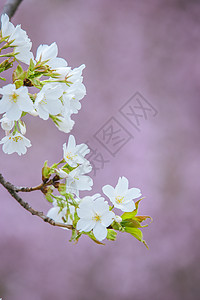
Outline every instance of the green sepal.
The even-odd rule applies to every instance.
[[[77,229],[72,229],[72,232],[71,239],[68,241],[77,243],[79,239],[82,234],[83,233],[76,230]]]
[[[12,67],[13,65],[13,61],[10,62],[9,60],[11,59],[9,58],[5,60],[0,64],[0,73]]]
[[[0,77],[1,80],[6,81],[6,78]]]
[[[143,235],[141,230],[137,228],[125,227],[125,231],[128,233],[129,233],[134,236],[134,237],[145,245],[147,249],[149,249],[147,244],[146,243],[144,239],[143,241]]]
[[[31,79],[30,80],[33,85],[34,86],[39,89],[41,89],[43,86],[40,81],[39,79],[35,78],[29,78],[27,79]]]
[[[69,165],[70,164],[66,164],[61,168],[64,169],[66,170],[64,171],[69,170],[70,172],[76,168],[77,167],[74,168]],[[68,173],[69,173],[69,172],[68,171]]]
[[[45,195],[46,200],[51,203],[53,203],[53,199],[52,195],[53,189],[49,187],[46,194]]]
[[[58,189],[59,193],[62,195],[66,197],[66,184],[62,183],[60,183]]]
[[[110,240],[115,241],[117,237],[117,232],[112,229],[107,229],[107,239]]]
[[[25,116],[27,113],[28,112],[22,112],[21,118]]]
[[[124,231],[124,228],[120,225],[122,224],[115,221],[111,224],[111,225],[114,230],[123,231]]]

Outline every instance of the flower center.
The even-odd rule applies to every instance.
[[[12,102],[16,103],[19,96],[19,95],[14,92],[11,96],[10,94],[10,98],[11,102]]]
[[[100,221],[101,221],[101,216],[96,213],[95,213],[94,217],[92,219],[97,222]]]
[[[72,160],[77,156],[72,154],[74,153],[69,152],[66,153],[66,158],[70,160]]]
[[[23,140],[24,139],[20,136],[15,136],[17,137],[12,137],[12,139],[15,143],[16,142]],[[11,140],[11,137],[10,138]]]
[[[115,198],[116,202],[116,203],[120,204],[124,201],[124,197],[118,196]]]
[[[42,101],[41,99],[40,104],[47,104],[46,96],[44,94]]]

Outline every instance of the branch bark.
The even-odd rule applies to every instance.
[[[18,7],[23,0],[7,0],[4,6],[2,14],[6,13],[9,17],[11,19],[15,13]]]
[[[4,187],[10,194],[21,206],[32,214],[37,216],[45,222],[46,222],[53,226],[64,227],[69,229],[73,229],[73,226],[62,223],[56,222],[52,219],[43,214],[43,212],[40,212],[34,209],[18,195],[16,191],[19,189],[9,182],[6,181],[1,173],[0,174],[0,185],[1,183]]]

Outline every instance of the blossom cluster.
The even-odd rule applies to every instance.
[[[0,64],[0,73],[13,67],[14,61],[17,66],[12,75],[12,83],[3,86],[0,90],[0,114],[3,114],[0,120],[1,126],[6,135],[0,141],[3,151],[8,154],[16,152],[20,155],[26,153],[31,144],[30,140],[25,137],[26,129],[24,118],[27,114],[46,120],[51,118],[59,130],[68,134],[74,126],[74,122],[70,116],[77,114],[81,107],[80,100],[87,94],[83,81],[82,72],[86,65],[73,69],[69,67],[65,59],[58,57],[58,48],[55,42],[50,45],[39,45],[35,57],[31,51],[32,43],[27,34],[20,25],[14,26],[5,13],[1,18],[0,45],[0,59],[5,58]],[[48,201],[53,205],[47,213],[47,217],[51,218],[58,226],[72,230],[71,241],[77,242],[81,235],[87,235],[94,241],[101,244],[104,239],[115,240],[118,232],[127,232],[146,245],[140,228],[145,227],[142,222],[150,218],[149,216],[137,216],[141,193],[139,188],[129,188],[129,183],[127,177],[120,177],[115,187],[106,184],[102,189],[104,197],[100,194],[95,194],[91,196],[80,197],[80,191],[91,191],[93,184],[93,180],[88,174],[93,169],[86,157],[90,150],[86,144],[77,144],[74,136],[70,135],[67,143],[63,144],[63,157],[61,161],[50,166],[45,161],[42,171],[42,179],[43,183],[39,186]],[[25,71],[19,61],[27,66]],[[116,214],[115,209],[123,213]],[[37,92],[31,93],[33,87]],[[0,76],[0,80],[6,79]]]
[[[32,44],[27,34],[21,27],[21,25],[14,26],[9,20],[8,16],[5,13],[1,18],[0,44],[1,44],[0,53],[6,52],[0,55],[0,58],[6,58],[0,65],[0,72],[8,69],[12,67],[15,60],[18,64],[12,75],[13,83],[3,86],[0,90],[1,97],[0,104],[0,114],[4,114],[0,120],[2,129],[5,130],[5,136],[0,142],[3,146],[3,152],[10,154],[16,152],[20,155],[26,153],[28,147],[32,146],[30,140],[25,137],[26,131],[26,127],[25,123],[22,119],[25,115],[29,114],[33,116],[38,116],[44,120],[51,118],[59,130],[65,133],[69,133],[74,126],[74,122],[71,118],[72,114],[77,114],[81,107],[80,100],[86,95],[86,90],[83,82],[82,72],[85,67],[85,64],[73,69],[69,67],[65,59],[57,57],[58,53],[58,48],[55,42],[50,45],[40,45],[37,50],[35,58],[31,50]],[[21,62],[29,66],[25,71],[19,63]],[[31,93],[32,86],[36,88],[39,92]],[[8,53],[9,48],[13,51]],[[0,79],[5,80],[1,76]]]
[[[44,191],[48,201],[52,203],[53,207],[48,211],[47,216],[59,223],[71,226],[73,232],[73,236],[72,240],[78,240],[82,234],[86,234],[95,241],[99,243],[106,238],[112,240],[116,240],[116,230],[121,231],[125,231],[130,233],[144,243],[141,232],[137,227],[143,227],[140,223],[150,217],[147,216],[136,217],[137,209],[140,199],[135,204],[134,200],[141,197],[141,191],[137,188],[129,188],[128,178],[120,177],[116,186],[106,185],[101,189],[111,204],[110,206],[107,200],[99,194],[91,196],[79,197],[79,191],[89,191],[92,189],[93,181],[87,174],[92,170],[90,163],[85,157],[89,152],[88,146],[84,144],[77,145],[74,136],[70,135],[68,142],[63,145],[63,159],[58,163],[48,167],[47,162],[45,162],[42,173],[43,175],[43,181],[47,183],[48,188]],[[122,216],[116,215],[113,209],[117,209],[125,213]],[[48,180],[53,177],[53,183],[48,187]],[[60,192],[59,196],[53,193],[55,188]]]

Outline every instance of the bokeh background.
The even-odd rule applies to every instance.
[[[96,149],[109,161],[93,176],[94,184],[93,190],[90,194],[101,192],[101,187],[106,184],[116,185],[119,176],[125,175],[129,179],[131,187],[140,187],[145,198],[140,206],[140,213],[153,216],[154,222],[147,228],[142,231],[150,249],[127,234],[119,234],[116,242],[106,242],[106,246],[99,246],[83,236],[77,245],[69,243],[70,233],[58,228],[54,228],[28,213],[0,186],[0,296],[5,300],[19,300],[23,299],[36,300],[87,300],[110,299],[122,300],[170,300],[198,300],[200,292],[200,247],[199,238],[200,228],[199,215],[200,205],[199,192],[200,158],[199,154],[200,92],[200,2],[193,0],[151,0],[147,1],[133,0],[86,0],[24,0],[12,20],[14,24],[22,24],[32,41],[34,54],[39,44],[50,44],[56,40],[59,48],[59,56],[65,58],[73,68],[85,63],[84,80],[87,90],[87,95],[82,101],[82,109],[75,117],[76,123],[72,132],[76,137],[78,143],[87,142]],[[27,136],[33,143],[25,156],[9,155],[0,152],[0,169],[6,179],[19,186],[34,186],[41,182],[41,168],[46,158],[51,165],[62,157],[62,144],[68,140],[68,135],[58,131],[52,122],[30,117],[27,121]],[[110,117],[115,117],[134,137],[113,157],[93,136]],[[142,123],[140,133],[119,112],[120,107],[138,90],[158,112],[156,116],[149,115]],[[22,195],[33,207],[46,213],[51,206],[39,192]],[[0,7],[1,11],[5,1],[1,0]],[[0,137],[5,136],[1,130]]]

